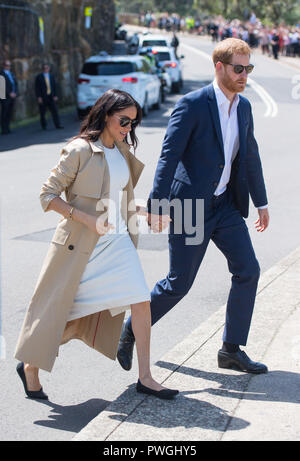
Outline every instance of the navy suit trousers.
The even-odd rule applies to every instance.
[[[188,292],[192,286],[209,243],[211,239],[224,255],[227,260],[229,270],[232,275],[232,283],[227,304],[225,327],[222,340],[233,344],[246,345],[254,306],[260,270],[245,221],[233,203],[231,192],[227,191],[220,196],[212,198],[209,203],[205,202],[204,223],[204,238],[202,243],[198,245],[186,245],[185,235],[169,235],[170,268],[166,278],[157,282],[151,293],[151,306],[152,326],[178,303]],[[131,317],[126,323],[131,330]],[[217,279],[211,283],[219,283]]]

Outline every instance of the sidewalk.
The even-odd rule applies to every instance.
[[[219,369],[216,362],[217,351],[221,342],[224,322],[225,306],[223,306],[188,336],[184,341],[177,345],[152,367],[153,375],[167,387],[180,389],[180,394],[172,401],[164,401],[151,396],[136,393],[134,383],[72,439],[75,441],[251,441],[258,440],[267,441],[274,440],[291,441],[300,440],[300,260],[300,247],[261,276],[249,340],[249,345],[245,349],[252,359],[266,363],[270,372],[262,375],[253,375],[231,370]]]

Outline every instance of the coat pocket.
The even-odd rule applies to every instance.
[[[56,243],[61,245],[65,245],[71,232],[60,227],[58,227],[55,232],[51,241],[52,243]]]

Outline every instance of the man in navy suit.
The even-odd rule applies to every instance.
[[[15,75],[11,71],[11,63],[9,60],[5,60],[3,69],[0,73],[5,79],[5,99],[1,99],[1,107],[2,105],[1,114],[1,131],[4,135],[10,133],[10,122],[12,117],[15,101],[18,94],[18,84]]]
[[[55,78],[51,72],[50,74],[50,67],[46,62],[43,66],[43,72],[37,75],[35,82],[35,91],[39,106],[40,114],[40,120],[42,129],[46,130],[47,126],[47,123],[45,115],[48,108],[51,112],[54,124],[57,129],[62,129],[59,117],[57,108],[56,103],[58,99],[57,95]]]
[[[218,366],[224,368],[237,368],[242,371],[257,373],[267,373],[267,367],[263,364],[252,361],[239,346],[246,345],[255,299],[260,270],[244,218],[248,217],[249,195],[258,211],[257,230],[261,232],[267,228],[269,221],[267,198],[258,147],[254,137],[251,105],[247,99],[239,95],[245,88],[248,74],[252,71],[254,66],[250,64],[250,49],[246,42],[231,37],[219,43],[212,54],[215,67],[215,79],[213,83],[202,89],[190,93],[181,98],[175,107],[169,122],[154,180],[153,188],[148,201],[148,223],[154,231],[159,232],[168,225],[171,217],[169,237],[170,267],[168,275],[156,284],[151,294],[152,325],[177,304],[191,288],[209,243],[211,239],[226,258],[232,277],[232,284],[227,305],[223,344],[218,353]],[[117,356],[122,368],[131,369],[134,339],[130,317],[123,327]],[[177,214],[170,209],[170,218],[161,205],[163,200],[173,203],[176,199],[182,206],[182,213]],[[201,225],[197,217],[197,203],[203,203],[202,239],[197,238]],[[193,230],[189,236],[186,227]],[[176,227],[182,229],[178,234]],[[186,220],[191,225],[185,226]]]

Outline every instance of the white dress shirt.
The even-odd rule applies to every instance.
[[[221,127],[225,159],[225,163],[220,181],[214,193],[216,195],[220,195],[225,191],[230,178],[231,170],[231,166],[239,150],[239,131],[237,115],[237,107],[239,103],[239,95],[236,94],[229,114],[230,101],[221,90],[215,80],[213,84],[216,97],[219,114],[220,123]]]
[[[229,182],[231,173],[231,166],[238,152],[240,143],[239,142],[239,130],[237,113],[237,109],[240,99],[238,94],[236,94],[229,113],[230,101],[219,87],[216,80],[214,80],[213,85],[216,97],[221,127],[224,151],[225,163],[220,181],[214,193],[217,196],[221,194],[226,190],[228,182]],[[267,208],[266,204],[265,206],[259,207],[260,209]]]

